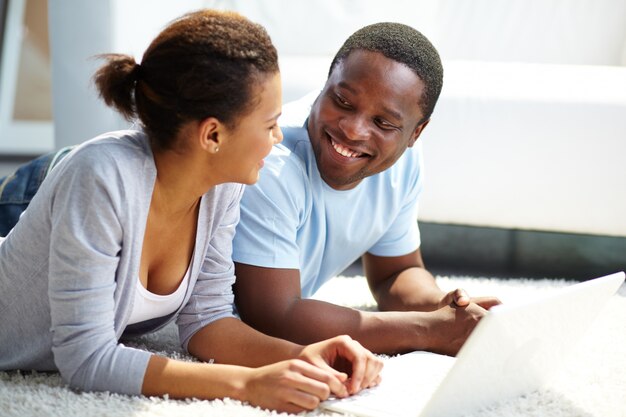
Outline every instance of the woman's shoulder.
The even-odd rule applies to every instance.
[[[98,195],[104,193],[116,202],[127,201],[130,194],[136,197],[131,201],[136,201],[139,196],[147,196],[156,176],[156,171],[149,145],[141,139],[146,136],[141,132],[133,131],[119,131],[105,134],[85,142],[75,148],[57,165],[53,168],[42,185],[40,190],[57,195],[67,189],[72,189],[73,194],[79,195],[83,198],[93,198]]]
[[[142,172],[154,164],[149,144],[145,133],[135,130],[122,130],[102,134],[77,146],[59,165],[66,165],[67,169],[90,172],[94,175],[98,176],[103,174],[108,175],[121,171],[130,171],[136,174]]]
[[[245,184],[235,183],[224,183],[218,185],[214,187],[205,194],[205,198],[208,198],[209,200],[218,201],[226,207],[232,208],[232,206],[238,206],[240,200],[245,188]]]
[[[104,133],[77,146],[71,154],[80,155],[85,159],[100,159],[111,158],[122,161],[148,158],[152,159],[152,155],[147,136],[142,131],[134,130],[122,130]]]

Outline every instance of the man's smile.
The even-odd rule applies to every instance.
[[[348,146],[344,145],[333,139],[331,135],[327,133],[329,142],[336,153],[346,158],[355,159],[360,158],[369,157],[370,155],[352,148]]]

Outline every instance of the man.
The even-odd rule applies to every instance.
[[[486,310],[500,301],[495,298],[470,299],[462,289],[444,294],[424,266],[420,251],[420,237],[417,225],[417,200],[422,187],[422,164],[419,137],[429,121],[442,87],[443,72],[438,53],[424,36],[408,26],[392,23],[381,23],[368,26],[354,33],[341,48],[332,62],[326,84],[310,109],[309,117],[283,129],[284,140],[267,159],[259,182],[245,191],[233,250],[237,277],[235,286],[237,308],[243,320],[266,333],[301,343],[307,343],[346,333],[374,352],[394,353],[420,349],[455,355]],[[325,282],[360,257],[363,261],[365,275],[380,312],[364,312],[308,298]]]

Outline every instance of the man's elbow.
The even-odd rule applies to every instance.
[[[278,302],[274,300],[268,300],[263,303],[248,303],[242,300],[238,300],[236,296],[235,302],[237,307],[237,311],[240,317],[245,323],[259,331],[271,336],[285,338],[289,333],[289,318],[293,316],[293,311],[296,304],[297,300]]]

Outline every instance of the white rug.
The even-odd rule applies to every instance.
[[[562,371],[553,377],[545,389],[480,411],[471,415],[479,417],[512,416],[535,416],[626,417],[626,287],[622,286],[618,294],[612,298],[590,331],[577,347]],[[131,397],[107,393],[87,393],[72,391],[65,386],[57,374],[6,372],[0,372],[0,416],[11,417],[46,416],[71,417],[98,416],[221,416],[266,416],[287,415],[261,410],[229,399],[210,401],[191,400],[179,401],[157,398]],[[565,285],[565,281],[512,279],[506,280],[453,277],[438,277],[439,285],[444,289],[463,287],[472,295],[496,295],[504,302],[550,290]],[[315,297],[340,304],[372,310],[374,303],[363,277],[346,278],[338,277],[320,290]],[[175,327],[171,326],[157,333],[142,338],[134,345],[175,358],[192,359],[180,351]],[[317,411],[300,415],[307,416],[324,416],[329,415]]]

